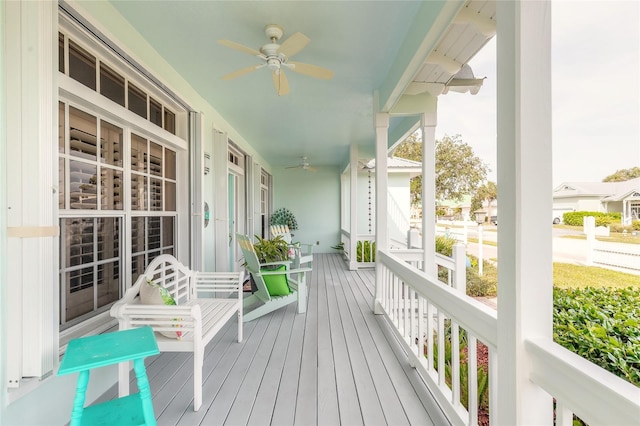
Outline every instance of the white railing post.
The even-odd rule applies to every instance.
[[[453,248],[453,257],[455,268],[453,287],[454,288],[464,294],[466,294],[466,249],[464,245],[460,243],[456,243]]]
[[[482,225],[478,225],[478,272],[479,276],[483,276],[483,227]]]
[[[595,241],[595,217],[591,216],[587,216],[583,218],[583,228],[586,235],[587,242],[586,263],[587,266],[593,266],[593,261]]]

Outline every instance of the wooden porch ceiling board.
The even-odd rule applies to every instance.
[[[386,325],[383,319],[373,314],[372,307],[375,274],[372,270],[348,271],[338,254],[316,254],[314,258],[313,272],[308,278],[308,305],[306,314],[297,314],[295,303],[246,324],[243,343],[237,344],[235,321],[230,322],[210,343],[205,354],[203,374],[203,405],[198,412],[192,412],[193,384],[191,354],[166,353],[148,359],[147,368],[158,425],[278,425],[379,424],[400,425],[404,424],[441,425],[448,423],[416,372],[399,353],[400,349],[385,331]],[[114,386],[101,400],[113,399],[118,391]]]

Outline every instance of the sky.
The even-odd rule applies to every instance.
[[[609,0],[593,1],[561,0],[552,2],[552,104],[553,186],[566,182],[597,182],[620,169],[640,166],[640,0],[616,1]],[[477,78],[487,77],[478,95],[463,94],[452,92],[440,96],[438,102],[438,124],[436,128],[436,138],[458,134],[490,168],[488,179],[496,181],[496,46],[495,37],[469,62]]]

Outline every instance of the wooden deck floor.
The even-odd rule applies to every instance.
[[[308,279],[309,296],[307,314],[297,314],[295,303],[244,325],[244,342],[236,343],[236,321],[231,321],[207,347],[204,364],[203,405],[197,413],[192,409],[192,354],[167,353],[148,359],[148,371],[158,425],[359,425],[444,425],[448,423],[417,374],[402,357],[396,357],[397,345],[389,343],[384,322],[372,312],[374,271],[348,271],[339,255],[321,254],[314,256],[313,272]],[[114,387],[100,399],[112,399],[118,390]]]

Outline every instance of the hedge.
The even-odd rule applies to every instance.
[[[596,221],[596,226],[606,226],[613,223],[621,223],[621,212],[612,212],[608,213],[598,212],[580,211],[578,212],[568,212],[563,214],[563,221],[566,225],[579,226],[583,226],[583,218],[586,216],[594,216]]]

